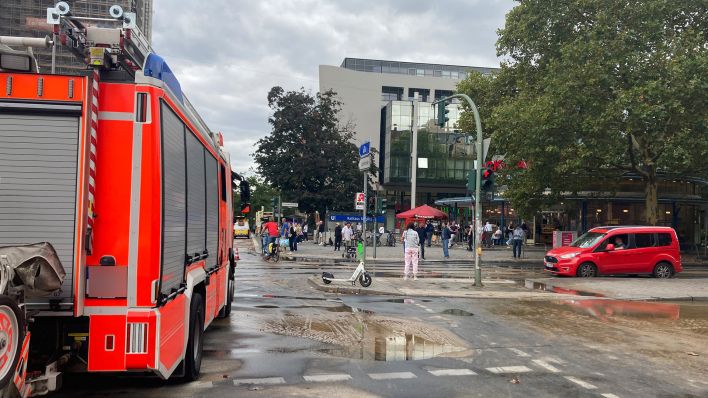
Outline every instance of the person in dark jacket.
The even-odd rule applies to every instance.
[[[426,230],[427,246],[430,247],[431,247],[432,241],[432,237],[434,232],[434,228],[432,222],[430,221],[428,221],[426,225]]]
[[[290,225],[289,234],[289,241],[290,251],[293,252],[293,251],[297,251],[297,240],[298,238],[295,223],[291,223]]]
[[[337,251],[341,251],[342,235],[342,227],[338,222],[334,230],[335,239],[334,244],[334,250]]]
[[[449,258],[449,243],[451,236],[451,232],[449,228],[446,223],[443,223],[441,233],[441,235],[443,251],[444,258]]]
[[[427,233],[427,228],[425,224],[421,223],[416,230],[419,236],[420,248],[420,255],[421,259],[425,260],[425,244]]]

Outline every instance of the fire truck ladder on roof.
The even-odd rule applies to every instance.
[[[70,49],[73,54],[95,69],[122,69],[132,74],[137,70],[142,69],[147,57],[152,51],[149,43],[136,24],[137,13],[126,12],[118,5],[111,6],[108,12],[111,18],[103,18],[81,17],[72,15],[69,5],[63,1],[59,1],[55,6],[47,9],[47,23],[54,26],[54,37]]]

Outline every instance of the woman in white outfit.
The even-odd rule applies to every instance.
[[[405,256],[404,279],[408,279],[410,277],[411,265],[412,265],[413,280],[417,280],[418,266],[418,254],[420,245],[419,236],[415,229],[415,224],[411,221],[407,226],[407,228],[403,235],[405,247]]]

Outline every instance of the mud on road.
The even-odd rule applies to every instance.
[[[708,382],[705,378],[708,369],[708,303],[630,301],[581,298],[577,300],[538,301],[520,301],[516,304],[496,303],[489,307],[490,312],[523,324],[548,337],[550,341],[565,342],[569,339],[578,339],[585,345],[606,352],[611,361],[619,352],[633,356],[638,354],[683,379],[696,380],[702,384]]]

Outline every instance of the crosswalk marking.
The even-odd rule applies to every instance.
[[[322,374],[320,375],[307,375],[303,376],[306,381],[311,382],[324,382],[345,381],[353,379],[349,374]]]
[[[508,366],[506,367],[496,367],[486,368],[487,371],[497,374],[512,373],[521,373],[530,372],[533,370],[525,366]]]
[[[514,348],[507,348],[511,351],[514,352],[517,356],[522,357],[529,357],[531,356],[527,353],[518,349]]]
[[[284,384],[285,382],[284,377],[269,377],[265,378],[258,378],[240,379],[236,379],[233,381],[234,385],[251,384]]]
[[[464,369],[446,369],[428,370],[429,373],[435,376],[457,376],[474,375],[478,375],[473,370],[468,369],[462,368]]]
[[[410,372],[393,372],[389,373],[371,373],[367,375],[374,380],[380,380],[401,379],[410,379],[417,378],[417,376]]]
[[[595,385],[591,384],[579,379],[572,376],[564,376],[566,379],[584,388],[589,389],[594,389],[598,388]]]
[[[534,360],[531,361],[535,363],[535,364],[553,373],[559,373],[560,371],[561,370],[552,365],[542,360],[538,359]]]

